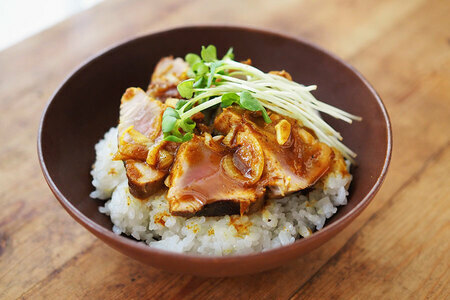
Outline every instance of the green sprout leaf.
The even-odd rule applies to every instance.
[[[210,67],[210,74],[209,74],[207,83],[206,87],[208,87],[208,89],[211,85],[212,84],[216,69],[218,67],[222,64],[221,63],[220,61],[215,61],[217,62],[213,62]]]
[[[233,60],[234,58],[233,47],[230,47],[227,52],[223,57],[222,60],[229,59]]]
[[[177,128],[177,120],[180,118],[178,112],[174,109],[170,107],[169,107],[164,111],[162,121],[162,129],[163,133],[169,133],[173,131]]]
[[[200,88],[205,86],[205,77],[201,76],[197,78],[196,79],[196,80],[194,84],[193,85],[194,88]]]
[[[169,117],[175,117],[173,118],[179,119],[180,117],[177,111],[171,107],[167,107],[163,114],[163,118],[167,117],[171,116]]]
[[[198,62],[201,62],[201,57],[196,54],[192,53],[188,53],[185,57],[185,61],[192,67]]]
[[[272,122],[267,112],[263,106],[263,109],[261,110],[264,121],[269,124]]]
[[[213,45],[209,45],[209,46],[205,48],[206,47],[202,46],[201,54],[201,58],[206,62],[212,62],[216,60],[217,60],[217,54],[216,47]]]
[[[243,93],[242,91],[240,98],[240,102],[243,108],[244,108],[251,111],[260,111],[263,107],[259,101],[251,95],[248,91],[244,91]]]
[[[207,73],[209,70],[208,66],[206,66],[203,62],[200,61],[196,63],[192,66],[193,73],[194,72],[196,75],[201,76]]]
[[[223,95],[222,94],[221,103],[221,107],[224,108],[231,106],[234,102],[235,103],[239,104],[240,100],[240,96],[235,93],[227,93]]]
[[[183,141],[183,139],[175,136],[173,135],[169,135],[165,137],[164,138],[165,141],[169,141],[178,143],[182,143]]]
[[[244,108],[251,111],[261,111],[265,122],[267,123],[271,123],[271,120],[267,113],[267,112],[260,102],[255,98],[247,91],[245,91],[241,93],[240,100],[240,105]]]
[[[189,101],[187,100],[180,99],[176,104],[176,105],[175,109],[178,110],[179,110]]]
[[[186,133],[192,132],[196,125],[196,124],[191,118],[187,118],[180,121],[179,125]]]
[[[162,129],[163,133],[169,133],[173,130],[175,129],[177,123],[177,119],[171,116],[167,116],[163,118],[162,125]]]
[[[190,78],[192,78],[196,76],[192,69],[193,68],[189,68],[187,71],[187,76]]]
[[[183,139],[182,137],[182,142],[186,142],[192,139],[193,138],[193,134],[189,132],[189,133],[184,134]]]
[[[181,96],[186,99],[190,99],[192,96],[194,92],[193,89],[194,79],[188,79],[178,84],[177,89]]]

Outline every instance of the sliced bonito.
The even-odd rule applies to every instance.
[[[195,136],[192,140],[184,143],[179,147],[174,164],[171,170],[170,180],[168,181],[169,189],[167,196],[172,214],[189,217],[195,215],[209,215],[242,214],[255,211],[260,208],[264,201],[264,190],[254,186],[250,187],[245,185],[243,181],[225,174],[222,164],[224,157],[231,153],[229,148],[211,145],[216,142],[209,138],[207,145],[204,137],[199,136]]]
[[[141,88],[128,88],[124,94],[121,101],[120,112],[120,117],[118,129],[118,151],[114,158],[117,160],[123,160],[126,170],[130,191],[135,197],[143,199],[148,197],[159,190],[162,186],[169,169],[167,165],[172,163],[173,158],[170,153],[163,149],[164,153],[160,153],[161,147],[151,153],[155,158],[157,163],[162,162],[162,168],[158,169],[159,164],[152,165],[145,162],[149,157],[149,149],[154,149],[155,142],[161,135],[161,129],[162,115],[166,107],[163,103],[150,97]]]
[[[151,82],[148,88],[148,94],[153,97],[162,101],[166,101],[166,99],[171,98],[180,98],[180,96],[177,89],[177,85],[182,81],[188,78],[187,73],[189,66],[182,58],[174,58],[170,56],[162,58],[155,67],[154,71],[151,78]]]
[[[215,120],[215,128],[224,135],[232,131],[237,131],[236,136],[246,136],[242,140],[250,141],[256,139],[262,150],[263,164],[263,170],[257,184],[268,188],[268,196],[272,198],[282,197],[291,193],[307,188],[315,183],[329,168],[333,154],[330,147],[319,141],[307,131],[301,128],[297,122],[288,118],[283,118],[275,113],[271,113],[272,124],[261,123],[259,119],[250,113],[238,108],[226,108]],[[234,124],[240,124],[236,129]]]
[[[125,162],[126,170],[126,174],[128,178],[128,183],[130,190],[131,194],[137,198],[144,199],[157,192],[162,188],[167,173],[156,169],[151,167],[144,162],[133,160],[128,160]]]
[[[140,88],[128,88],[122,97],[120,109],[120,117],[118,129],[118,152],[116,156],[118,160],[134,159],[145,160],[148,152],[148,147],[160,133],[161,129],[162,115],[165,109],[165,105],[159,101],[151,98]]]

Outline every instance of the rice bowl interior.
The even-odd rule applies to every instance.
[[[325,133],[316,128],[324,123],[318,114],[319,110],[345,118],[359,118],[338,110],[329,112],[329,106],[314,99],[309,88],[295,83],[286,71],[264,74],[257,70],[255,74],[262,76],[261,92],[255,91],[260,80],[232,69],[243,70],[250,62],[235,64],[231,47],[222,60],[218,60],[215,47],[211,46],[202,49],[202,57],[188,53],[186,60],[190,66],[181,58],[163,57],[155,68],[147,93],[139,89],[129,88],[122,97],[119,127],[112,127],[95,146],[96,159],[91,172],[95,189],[90,196],[108,201],[98,210],[112,219],[114,233],[128,235],[153,247],[169,251],[218,256],[259,252],[291,244],[297,239],[307,237],[324,226],[326,219],[336,213],[338,206],[347,204],[348,188],[352,179],[349,172],[353,153],[336,139],[340,133]],[[189,196],[191,203],[181,204],[187,209],[179,211],[180,199],[173,196],[176,183],[173,178],[189,171],[184,154],[187,143],[205,144],[216,152],[205,152],[207,156],[219,154],[222,158],[217,161],[220,166],[212,173],[226,171],[217,183],[206,182],[207,189],[223,189],[222,197],[211,202],[208,197],[215,192],[197,196],[205,190],[196,188]],[[203,208],[218,202],[240,201],[240,213],[208,213],[205,217]],[[254,190],[263,205],[253,204],[254,200],[239,200],[243,193],[235,193],[237,199],[230,199],[230,189],[248,189],[265,178],[264,185]],[[293,150],[300,151],[286,167],[279,161],[280,157]],[[286,110],[283,97],[294,97],[292,111],[299,110],[302,114],[296,115]],[[214,125],[199,111],[206,105],[215,110],[211,113]],[[253,94],[246,91],[229,93],[239,82],[246,88],[247,81]],[[275,126],[261,125],[257,136],[252,130],[263,120],[267,123],[277,122]],[[221,184],[230,179],[243,182],[243,186]],[[315,168],[320,170],[314,175],[306,185],[308,173]],[[181,191],[197,186],[199,181],[186,184]],[[225,130],[220,130],[229,120],[238,120]],[[277,168],[288,173],[270,177]],[[245,117],[245,110],[263,112]],[[192,175],[183,175],[191,178],[203,170],[197,168]],[[319,142],[321,134],[331,147]],[[217,71],[227,63],[231,65],[221,73]],[[242,128],[242,122],[251,123],[250,127]],[[199,102],[203,94],[208,96],[205,102]],[[263,144],[268,139],[265,135],[273,137],[272,142]],[[205,175],[202,181],[218,176]],[[297,136],[298,128],[308,128],[309,132],[302,130]],[[183,113],[188,115],[186,124],[182,117]],[[211,92],[218,93],[219,97],[213,98]],[[202,156],[204,152],[197,152],[194,156]],[[319,149],[311,154],[311,147]],[[328,163],[324,168],[321,158]],[[349,159],[341,157],[340,146],[343,154]],[[238,142],[240,134],[246,136]],[[230,162],[223,164],[228,156]],[[210,202],[200,204],[202,199]],[[264,106],[271,109],[268,114]],[[310,109],[311,115],[304,115]],[[228,151],[235,151],[231,157]],[[255,181],[251,176],[257,173]],[[250,66],[252,73],[256,69]],[[209,158],[207,164],[213,164]],[[303,126],[310,123],[312,127]]]

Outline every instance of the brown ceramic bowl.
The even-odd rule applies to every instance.
[[[98,55],[84,64],[66,79],[50,100],[43,114],[39,130],[38,145],[39,158],[45,178],[54,194],[61,204],[74,219],[107,244],[126,255],[160,269],[207,276],[232,276],[258,272],[276,267],[310,251],[332,238],[353,220],[369,203],[380,187],[386,174],[390,159],[392,142],[390,122],[385,107],[376,92],[364,78],[350,66],[335,56],[306,41],[270,32],[245,28],[217,26],[196,26],[178,28],[133,39],[112,48]],[[256,254],[226,257],[212,257],[172,253],[152,248],[131,238],[112,233],[112,223],[108,217],[99,213],[98,208],[104,201],[92,200],[88,195],[92,190],[90,170],[95,158],[94,146],[109,128],[117,125],[120,99],[125,89],[132,86],[146,87],[155,64],[163,56],[171,55],[184,57],[187,52],[199,52],[200,46],[214,43],[221,52],[233,46],[238,60],[251,58],[254,65],[265,71],[284,69],[291,73],[295,81],[305,84],[318,84],[318,89],[314,94],[321,100],[363,117],[363,121],[351,125],[326,117],[329,123],[342,133],[346,144],[358,153],[358,167],[353,170],[354,179],[351,185],[348,205],[339,208],[337,214],[327,221],[325,227],[310,237],[298,240],[291,245]]]

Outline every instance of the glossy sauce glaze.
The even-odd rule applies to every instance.
[[[306,130],[295,120],[272,113],[270,115],[272,123],[268,124],[263,121],[261,117],[257,114],[236,108],[226,108],[215,124],[224,135],[229,131],[233,124],[239,124],[238,131],[246,132],[246,136],[255,138],[262,149],[265,159],[265,163],[263,175],[258,184],[277,187],[280,192],[273,196],[282,196],[295,190],[303,189],[317,182],[329,169],[334,154],[330,147],[318,141],[311,133]],[[284,144],[280,145],[277,141],[276,130],[276,125],[280,122],[289,122],[290,133]],[[285,185],[281,189],[280,185]]]
[[[240,202],[240,201],[249,202],[255,201],[262,193],[257,191],[256,187],[245,186],[244,181],[231,177],[224,171],[223,164],[224,158],[232,154],[232,150],[217,144],[212,147],[207,146],[203,137],[194,136],[192,140],[181,145],[177,154],[177,158],[171,171],[170,186],[168,197],[170,201],[171,211],[174,214],[180,214],[191,213],[208,204],[218,201],[226,200]],[[223,151],[216,151],[221,148]]]
[[[311,133],[304,129],[294,120],[271,113],[272,124],[265,123],[259,114],[235,108],[227,108],[217,117],[226,116],[221,124],[214,123],[214,127],[229,137],[213,137],[206,131],[202,136],[194,135],[193,139],[181,144],[163,141],[161,133],[149,148],[148,154],[144,162],[148,167],[170,175],[165,183],[169,188],[167,197],[169,202],[170,210],[173,215],[190,216],[207,211],[213,215],[221,215],[223,209],[236,213],[244,214],[254,211],[263,205],[265,196],[277,198],[313,185],[330,169],[332,162],[336,163],[332,149],[319,141]],[[281,122],[289,124],[289,132],[282,145],[277,138],[276,125]],[[147,195],[146,191],[155,185],[134,185],[135,195]]]

